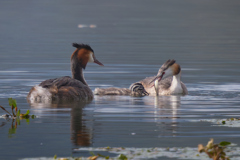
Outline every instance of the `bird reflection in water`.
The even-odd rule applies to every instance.
[[[44,108],[47,109],[51,108],[52,109],[59,109],[59,112],[69,112],[69,110],[60,110],[63,109],[70,109],[71,117],[71,139],[72,143],[76,146],[90,146],[92,142],[92,138],[90,129],[86,126],[85,120],[83,120],[83,109],[89,102],[74,102],[70,103],[32,103],[30,104],[33,109],[41,109],[44,113]]]
[[[169,96],[159,96],[151,97],[151,99],[147,99],[145,100],[145,104],[154,106],[154,120],[159,128],[160,135],[158,136],[164,136],[169,134],[166,132],[170,131],[172,136],[174,137],[178,135],[177,131],[179,127],[179,124],[178,119],[180,118],[178,115],[178,109],[180,108],[181,104],[181,96],[177,95],[173,95]],[[153,97],[154,99],[153,101],[152,99]]]
[[[106,104],[103,106],[97,107],[99,112],[103,114],[114,114],[114,115],[118,114],[122,117],[126,116],[126,120],[129,119],[136,121],[140,120],[142,122],[155,122],[156,126],[156,130],[159,131],[159,136],[169,135],[176,136],[176,132],[179,127],[179,123],[178,119],[180,118],[178,111],[181,105],[181,96],[177,95],[173,95],[169,96],[155,96],[140,97],[118,96],[95,96],[95,102],[97,105]],[[119,107],[115,107],[112,103],[119,105]],[[110,103],[112,105],[106,105]]]

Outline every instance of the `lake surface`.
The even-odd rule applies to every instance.
[[[199,1],[182,0],[144,1],[133,0],[113,1],[79,1],[75,0],[67,1],[17,1],[0,1],[0,104],[10,110],[7,98],[15,98],[22,113],[28,110],[38,117],[29,121],[22,120],[15,133],[9,133],[13,120],[0,119],[0,149],[0,159],[7,160],[35,157],[52,157],[56,154],[63,157],[88,155],[88,153],[77,152],[73,149],[84,147],[134,147],[138,148],[155,147],[197,147],[198,143],[206,144],[211,137],[217,142],[229,141],[240,145],[240,127],[216,126],[209,122],[199,120],[204,119],[210,119],[239,118],[240,112],[240,12],[240,2],[236,0],[230,1],[209,1],[205,0]],[[186,96],[132,97],[124,96],[95,96],[94,100],[88,103],[56,104],[28,104],[26,97],[31,87],[46,79],[70,75],[70,57],[74,49],[70,44],[74,42],[90,44],[93,49],[98,60],[103,63],[104,67],[89,63],[84,73],[87,81],[92,90],[97,87],[129,87],[130,84],[146,77],[155,75],[163,63],[169,59],[174,59],[182,66],[182,80],[186,85],[190,94]],[[1,109],[0,115],[5,114]]]

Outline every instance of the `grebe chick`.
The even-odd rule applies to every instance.
[[[184,83],[182,82],[181,81],[181,68],[179,64],[175,63],[175,60],[168,60],[162,65],[158,72],[157,76],[149,77],[146,78],[136,83],[140,83],[149,94],[150,95],[184,95],[188,94],[188,91]],[[156,81],[157,79],[157,83]]]
[[[94,93],[96,95],[101,95],[99,96],[108,95],[122,95],[129,96],[140,97],[144,96],[149,95],[145,90],[141,84],[136,83],[132,84],[129,88],[118,88],[114,87],[106,88],[95,88]]]
[[[134,83],[130,85],[129,89],[125,88],[117,88],[113,87],[109,88],[97,88],[94,90],[94,94],[99,95],[120,95],[139,96],[143,96],[150,95],[154,96],[163,95],[184,95],[188,94],[188,91],[185,85],[181,80],[181,68],[179,64],[175,63],[175,60],[167,60],[161,67],[158,72],[157,76],[148,77],[140,81]]]
[[[49,79],[42,82],[38,85],[35,86],[31,88],[30,92],[28,94],[27,99],[31,102],[42,102],[61,101],[65,101],[86,100],[91,100],[93,99],[93,95],[92,91],[89,87],[84,78],[82,69],[85,69],[88,62],[93,62],[99,65],[103,66],[103,64],[96,59],[93,49],[88,45],[84,44],[80,44],[74,43],[71,45],[76,48],[71,57],[71,64],[72,78],[68,76],[53,79]]]

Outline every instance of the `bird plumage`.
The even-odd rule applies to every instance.
[[[130,85],[129,90],[128,92],[122,92],[123,88],[117,88],[113,87],[109,88],[96,88],[94,92],[94,94],[101,95],[127,95],[136,96],[157,95],[176,95],[174,94],[184,95],[188,94],[187,88],[183,82],[181,82],[181,68],[179,64],[175,63],[177,61],[173,60],[168,60],[161,66],[156,76],[148,77],[144,79],[134,83]],[[157,83],[158,87],[154,87],[155,83],[156,80],[160,81]],[[157,89],[158,93],[156,95],[156,91]]]
[[[72,77],[66,76],[58,78],[50,79],[44,81],[39,84],[39,85],[32,87],[27,97],[29,101],[38,102],[62,101],[88,100],[92,100],[93,98],[93,94],[87,83],[84,78],[82,69],[85,69],[88,62],[93,62],[103,66],[103,64],[97,60],[95,56],[94,57],[94,52],[92,48],[89,46],[90,45],[73,43],[73,47],[77,48],[73,53],[71,57],[71,63]]]

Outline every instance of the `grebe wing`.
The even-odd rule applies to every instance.
[[[44,102],[44,101],[48,102],[49,99],[53,100],[54,102],[55,100],[62,101],[83,100],[89,100],[93,99],[93,94],[90,88],[86,85],[85,85],[80,81],[72,78],[68,76],[64,76],[66,77],[62,77],[53,79],[49,79],[42,82],[37,86],[32,87],[28,95],[28,99],[39,102]]]
[[[72,78],[68,76],[66,76],[62,77],[53,79],[49,79],[44,81],[39,84],[39,86],[42,86],[44,88],[49,88],[54,87],[58,89],[59,89],[62,87],[72,86],[71,87],[83,88],[87,86],[85,85],[80,81]]]
[[[172,81],[173,77],[169,77],[167,78],[166,78],[160,81],[159,86],[159,90],[166,90],[170,88]]]
[[[160,81],[159,84],[159,89],[168,89],[171,85],[172,81],[172,77],[167,77],[169,78],[166,78]],[[139,82],[140,83],[144,86],[145,90],[147,88],[152,88],[154,84],[154,82],[150,83],[156,76],[151,76],[153,77],[147,77]]]

